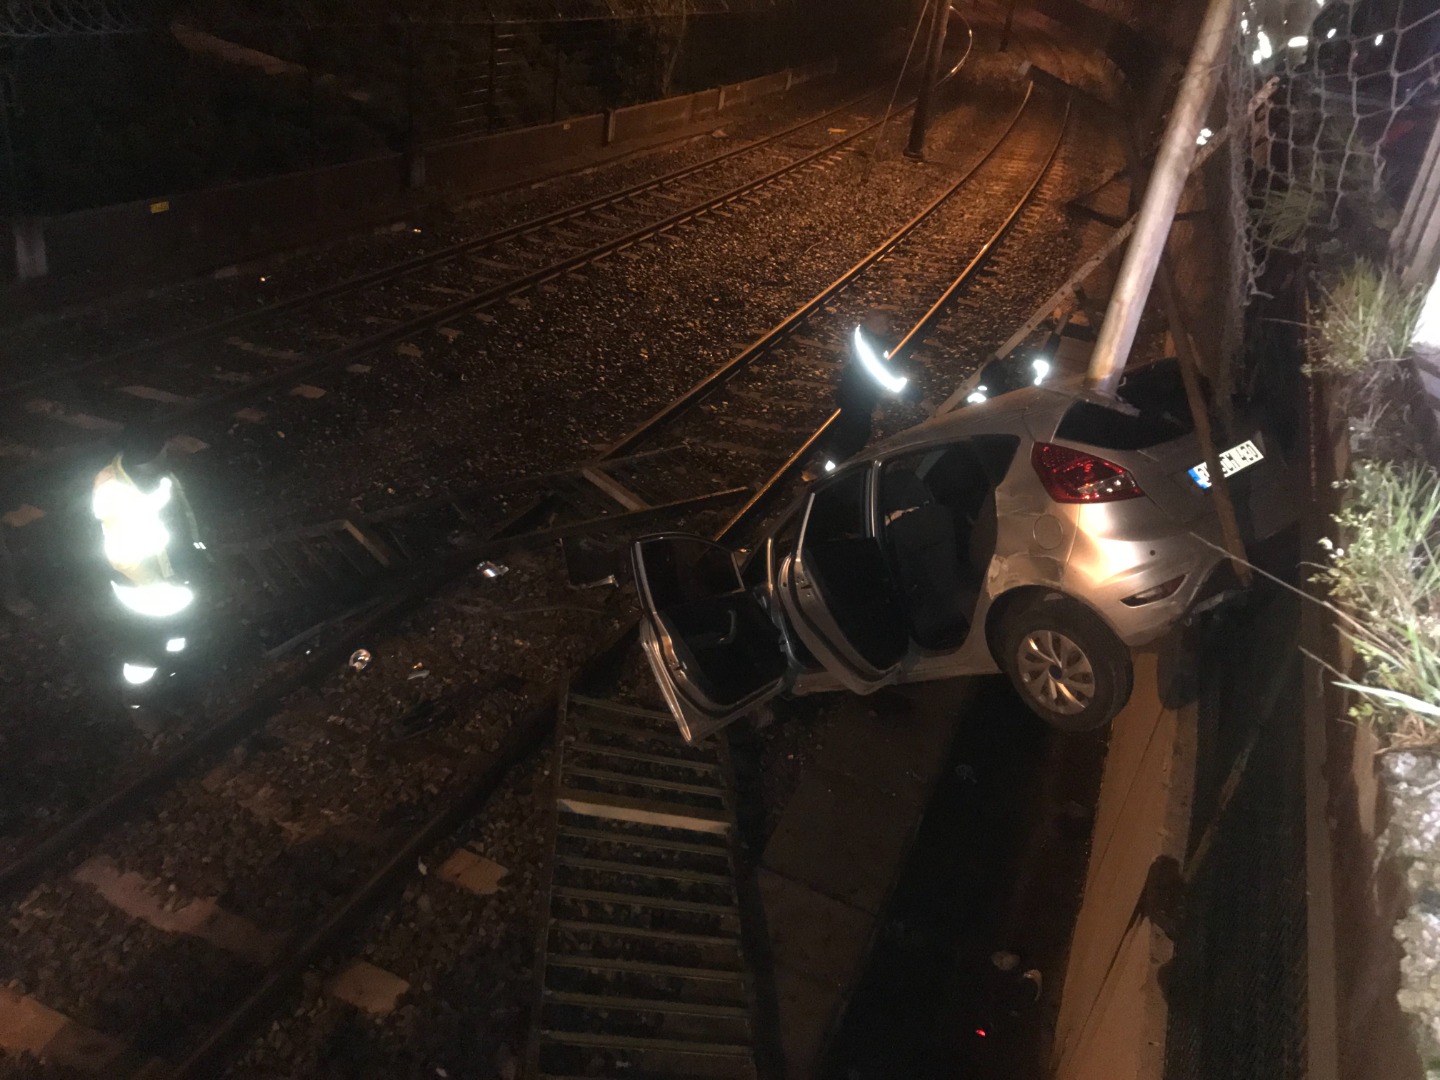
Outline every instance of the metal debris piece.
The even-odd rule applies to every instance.
[[[562,537],[561,546],[569,587],[576,589],[603,587],[618,587],[618,568],[628,548],[627,542],[610,537]]]
[[[487,560],[479,563],[476,568],[487,578],[499,578],[510,572],[510,567]]]
[[[367,650],[362,648],[354,651],[350,657],[347,665],[353,670],[357,672],[363,671],[372,663],[372,654]]]

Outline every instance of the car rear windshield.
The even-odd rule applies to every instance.
[[[1114,450],[1141,450],[1180,438],[1193,432],[1193,423],[1177,361],[1168,358],[1125,375],[1117,396],[1137,412],[1124,411],[1093,401],[1078,401],[1067,410],[1056,431],[1056,438]]]

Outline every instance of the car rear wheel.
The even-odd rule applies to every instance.
[[[999,662],[1027,706],[1053,727],[1067,731],[1086,731],[1105,726],[1128,700],[1132,689],[1132,669],[1129,651],[1097,616],[1075,602],[1053,595],[1027,603],[1006,614],[999,629]]]

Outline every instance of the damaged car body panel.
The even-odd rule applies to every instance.
[[[1057,385],[1027,385],[933,418],[881,444],[816,483],[766,536],[743,574],[719,547],[677,534],[641,539],[633,548],[645,624],[642,641],[667,700],[687,739],[703,737],[777,694],[845,689],[865,695],[884,685],[1004,671],[1033,711],[1056,726],[1076,731],[1106,723],[1130,696],[1130,649],[1158,638],[1218,587],[1228,567],[1197,444],[1174,369],[1155,365],[1135,378],[1130,401],[1106,402]],[[1266,537],[1293,518],[1284,461],[1260,425],[1241,415],[1234,429],[1245,436],[1224,466],[1250,540]],[[674,567],[687,561],[710,566],[679,588]]]

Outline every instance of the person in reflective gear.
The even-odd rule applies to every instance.
[[[878,405],[887,398],[919,402],[922,390],[915,380],[906,376],[887,356],[884,344],[890,333],[890,318],[886,312],[876,311],[871,313],[857,329],[851,344],[851,355],[842,372],[836,391],[836,405],[840,412],[821,442],[819,459],[824,470],[831,471],[838,464],[860,452],[872,438],[874,413]],[[813,468],[807,471],[805,479],[814,479],[817,473]],[[860,352],[869,349],[868,356]]]
[[[149,431],[126,434],[119,454],[93,479],[92,510],[101,527],[102,549],[111,569],[110,589],[130,620],[125,635],[122,675],[131,686],[148,683],[187,647],[195,597],[192,585],[201,547],[194,517],[180,485],[167,466],[164,438]]]

